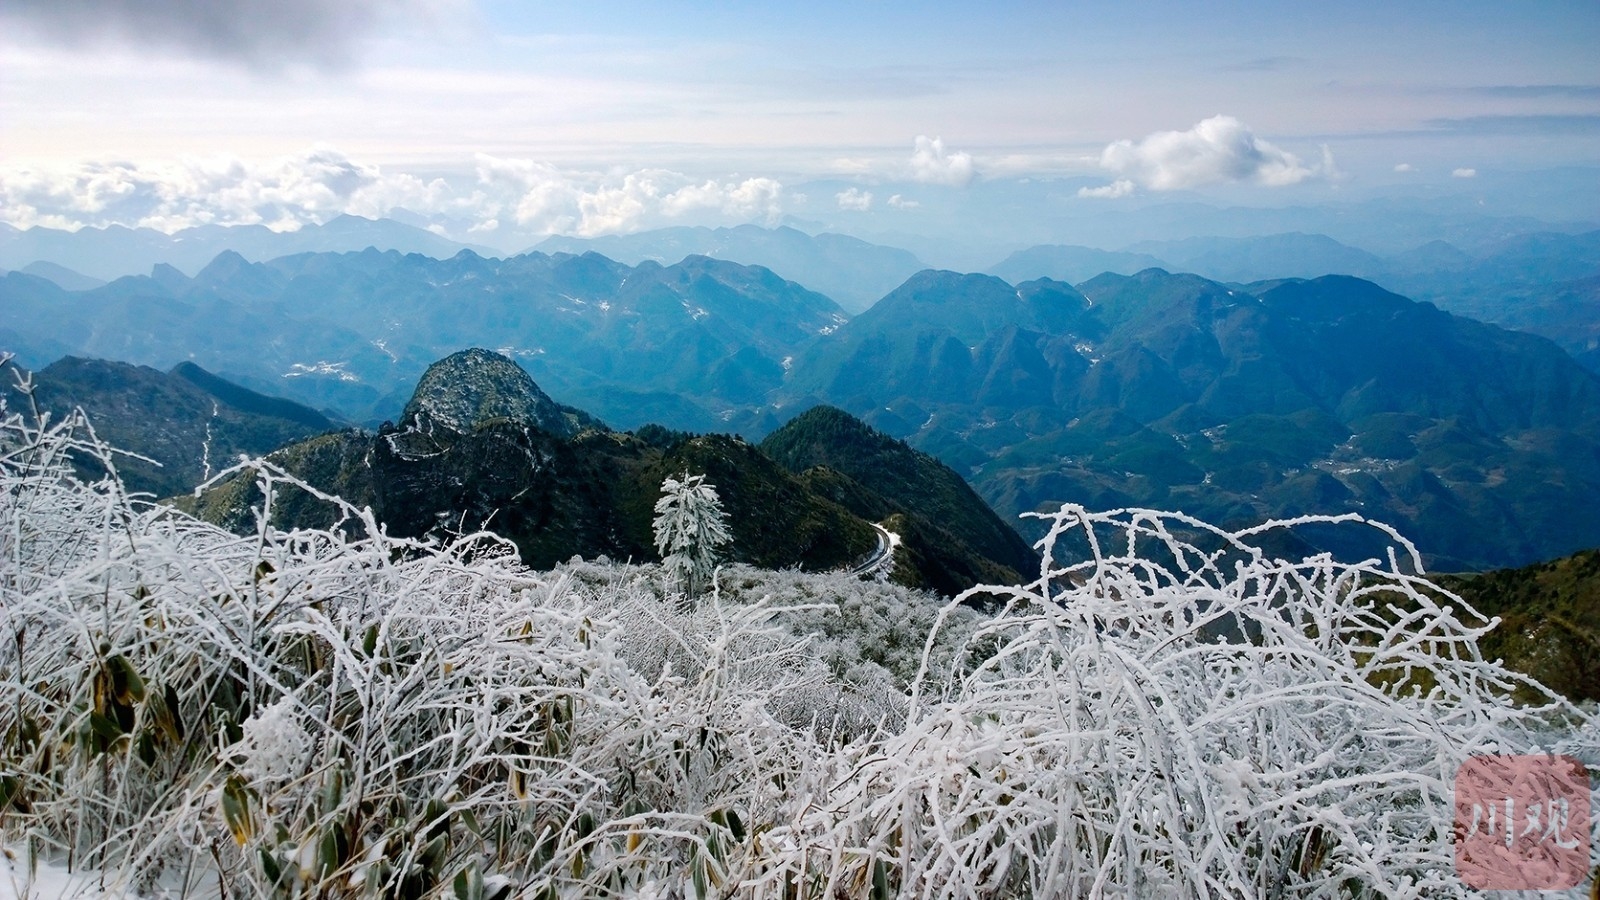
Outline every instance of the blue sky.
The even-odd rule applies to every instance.
[[[283,227],[342,211],[376,215],[388,204],[535,232],[630,230],[697,210],[757,222],[788,212],[783,193],[815,179],[853,179],[884,204],[898,185],[939,185],[956,192],[989,178],[1082,177],[1085,201],[1124,202],[1177,190],[1213,191],[1262,202],[1323,186],[1347,191],[1410,182],[1455,183],[1481,174],[1600,163],[1600,3],[1325,3],[992,3],[516,3],[499,0],[237,0],[221,3],[198,0],[4,0],[0,23],[0,214],[14,225],[147,224],[169,229],[201,221],[260,221]],[[473,190],[495,198],[473,205]]]

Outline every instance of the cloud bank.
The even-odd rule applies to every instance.
[[[287,63],[342,64],[349,61],[355,43],[389,23],[427,12],[432,0],[9,0],[0,6],[0,24],[13,33],[21,31],[58,44],[71,45],[117,43],[139,50],[166,51],[244,63],[257,68],[279,68]]]
[[[852,187],[835,195],[839,209],[865,212],[871,209],[874,198],[871,192]],[[891,204],[895,198],[891,198]]]
[[[1093,188],[1086,187],[1078,189],[1077,196],[1082,198],[1097,199],[1114,199],[1126,196],[1134,192],[1135,186],[1133,182],[1125,179],[1120,179],[1112,183],[1101,187]]]
[[[941,138],[929,138],[920,134],[915,140],[913,155],[909,162],[910,174],[913,179],[919,182],[961,187],[969,184],[975,174],[973,159],[967,152],[949,152]]]
[[[775,223],[783,213],[784,185],[770,178],[697,179],[665,169],[599,173],[566,171],[538,161],[479,156],[471,177],[425,179],[352,160],[333,148],[321,147],[293,156],[260,162],[227,158],[189,159],[159,166],[120,162],[83,164],[56,170],[0,170],[0,220],[16,227],[150,227],[167,233],[199,225],[264,225],[275,230],[291,230],[346,214],[377,218],[402,208],[420,216],[463,223],[481,241],[502,233],[595,235],[630,231],[683,221]]]
[[[1156,191],[1175,190],[1227,183],[1251,183],[1272,187],[1292,185],[1313,177],[1332,175],[1332,158],[1325,150],[1323,163],[1314,166],[1254,135],[1248,127],[1235,118],[1220,115],[1203,120],[1187,131],[1156,132],[1139,141],[1121,140],[1108,145],[1100,155],[1099,166],[1121,177],[1107,187],[1081,189],[1080,196],[1102,198],[1126,196],[1136,186]]]

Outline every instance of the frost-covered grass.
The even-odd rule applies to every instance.
[[[367,513],[325,498],[346,516],[333,530],[237,536],[72,475],[68,451],[107,455],[78,420],[36,429],[14,415],[0,429],[0,833],[8,847],[30,846],[53,867],[95,871],[94,891],[200,896],[712,897],[1441,896],[1463,893],[1453,871],[1449,785],[1457,765],[1471,753],[1561,747],[1594,761],[1594,720],[1553,697],[1541,708],[1506,700],[1518,677],[1478,656],[1475,640],[1489,624],[1420,578],[1403,544],[1385,561],[1275,560],[1254,549],[1259,534],[1230,535],[1178,517],[1139,511],[1094,514],[1069,506],[1051,518],[1045,570],[1034,583],[997,589],[993,613],[845,577],[727,567],[698,605],[677,604],[655,568],[573,563],[550,572],[531,572],[493,535],[466,535],[441,546],[388,538]],[[269,488],[287,476],[259,466]]]

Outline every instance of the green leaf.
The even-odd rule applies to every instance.
[[[258,859],[260,867],[267,883],[276,885],[282,878],[282,869],[277,859],[265,848],[258,848]]]
[[[335,765],[325,776],[322,794],[322,811],[326,814],[335,811],[338,807],[343,797],[344,780],[342,767]]]
[[[181,717],[179,697],[174,687],[169,684],[161,692],[151,694],[150,705],[158,726],[175,743],[181,742],[185,735],[184,725]]]
[[[455,896],[460,900],[484,900],[484,888],[482,876],[477,862],[473,861],[465,868],[457,873],[452,885]]]
[[[886,861],[876,860],[873,865],[872,879],[871,900],[890,900],[891,896],[888,879],[888,865]]]
[[[690,863],[691,877],[695,895],[698,900],[703,900],[708,892],[708,881],[703,860],[691,857]]]
[[[100,713],[91,711],[89,715],[89,721],[92,731],[105,740],[108,745],[121,737],[125,733],[116,721]]]
[[[221,793],[221,804],[224,819],[237,844],[242,846],[254,835],[254,824],[250,815],[249,789],[239,777],[231,776],[226,780]]]
[[[0,811],[4,811],[9,805],[13,797],[17,796],[20,786],[20,781],[16,775],[5,775],[0,777]]]
[[[330,827],[324,831],[319,842],[318,853],[318,872],[321,878],[327,878],[341,867],[343,863],[340,845],[339,830],[335,827]]]
[[[146,690],[144,681],[130,661],[124,655],[116,654],[106,659],[106,664],[110,671],[114,695],[120,704],[127,706],[145,700]]]

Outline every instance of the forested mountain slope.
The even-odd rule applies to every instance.
[[[787,390],[796,406],[829,401],[959,468],[1004,516],[1071,500],[1099,509],[1131,505],[1181,509],[1211,520],[1239,524],[1312,512],[1355,512],[1391,523],[1418,541],[1435,568],[1491,567],[1548,558],[1600,543],[1600,379],[1544,339],[1463,319],[1346,276],[1261,283],[1245,288],[1148,269],[1133,276],[1102,275],[1076,288],[1043,279],[1014,286],[990,276],[924,272],[797,358]]]
[[[229,466],[241,454],[262,455],[294,441],[336,429],[337,424],[316,410],[279,398],[267,397],[225,381],[190,362],[181,363],[168,372],[122,363],[66,357],[31,375],[31,398],[20,389],[9,366],[0,370],[0,394],[11,412],[32,416],[34,409],[59,419],[80,408],[88,415],[97,435],[108,443],[136,455],[116,458],[117,471],[129,489],[163,497],[189,491],[211,474]]]
[[[871,523],[881,521],[905,534],[889,577],[907,585],[933,587],[950,596],[978,583],[1013,582],[1038,566],[1030,551],[951,470],[918,453],[918,477],[939,486],[944,495],[905,492],[904,470],[858,471],[849,491],[817,472],[792,473],[757,447],[734,435],[693,435],[650,426],[634,433],[614,432],[589,415],[554,403],[516,363],[498,354],[476,349],[456,353],[428,368],[401,421],[375,433],[349,429],[293,444],[270,456],[273,462],[322,491],[368,508],[397,536],[444,536],[489,529],[515,542],[527,564],[547,567],[570,557],[655,560],[651,522],[663,479],[687,473],[706,476],[721,498],[733,536],[727,558],[768,568],[838,569],[854,566],[876,553],[880,538]],[[212,521],[242,530],[252,529],[259,490],[246,473],[182,505]],[[305,493],[286,489],[273,506],[279,526],[334,526],[333,509]],[[845,426],[866,442],[893,442],[851,419]]]
[[[65,292],[46,280],[11,272],[0,281],[0,333],[28,364],[41,365],[56,351],[167,367],[188,359],[250,388],[341,411],[352,420],[372,423],[397,416],[429,363],[465,347],[487,346],[518,359],[546,389],[618,426],[631,427],[657,420],[702,431],[757,419],[769,393],[783,383],[786,362],[815,335],[837,328],[847,317],[833,301],[763,269],[695,256],[667,267],[651,262],[629,267],[597,255],[528,254],[501,261],[465,252],[446,260],[371,250],[359,253],[303,254],[255,264],[234,253],[221,254],[191,280],[170,267],[80,293]]]

